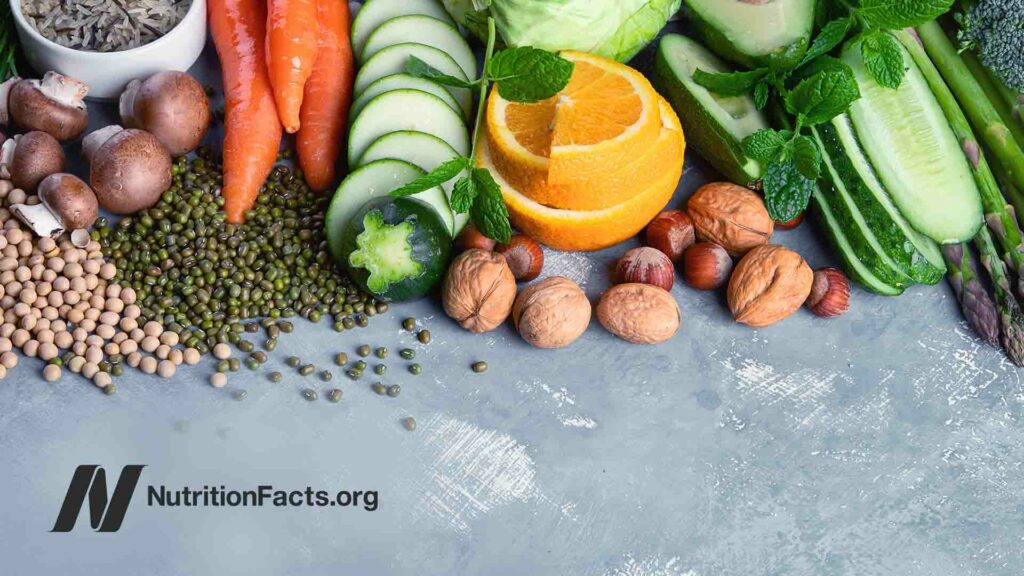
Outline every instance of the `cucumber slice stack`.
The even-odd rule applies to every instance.
[[[325,218],[326,235],[332,255],[340,262],[346,263],[342,239],[351,218],[367,203],[388,195],[391,191],[429,172],[447,160],[469,153],[471,138],[467,123],[473,112],[473,99],[469,90],[449,87],[404,73],[406,65],[413,56],[447,74],[467,81],[478,77],[478,64],[475,54],[450,18],[439,0],[369,0],[363,4],[352,25],[352,44],[360,68],[355,79],[353,104],[350,114],[348,145],[349,174],[335,193]],[[436,212],[452,238],[459,233],[469,220],[467,215],[454,213],[449,206],[454,180],[415,196]]]

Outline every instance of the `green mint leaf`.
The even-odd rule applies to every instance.
[[[790,114],[800,117],[804,126],[812,126],[826,122],[845,111],[855,101],[860,98],[860,92],[852,70],[844,64],[841,68],[830,68],[822,70],[803,80],[791,91],[786,92],[784,99],[785,108]]]
[[[500,188],[494,180],[490,172],[482,168],[473,168],[471,172],[472,182],[477,191],[470,213],[473,221],[477,227],[484,235],[501,243],[507,243],[511,237],[511,227],[509,221],[509,217]]]
[[[755,105],[758,110],[763,110],[767,105],[769,100],[771,87],[766,81],[761,81],[756,84],[754,88],[754,94],[753,94]]]
[[[698,85],[702,86],[711,92],[723,96],[737,96],[749,94],[763,77],[769,72],[764,68],[751,71],[726,73],[712,73],[699,69],[694,72],[693,79]]]
[[[779,222],[787,222],[794,219],[806,210],[809,199],[815,186],[815,181],[808,179],[801,174],[793,161],[777,161],[769,163],[762,182],[766,205],[770,217]]]
[[[768,129],[761,129],[745,138],[742,143],[746,155],[751,158],[765,164],[772,162],[780,158],[786,146],[786,139],[778,132],[770,128]]]
[[[855,12],[868,24],[877,28],[894,30],[917,26],[933,20],[950,10],[954,4],[954,0],[861,0]]]
[[[850,30],[852,23],[851,19],[848,17],[834,20],[824,25],[819,33],[812,43],[799,65],[802,66],[813,60],[830,52],[843,42]]]
[[[866,67],[878,84],[887,88],[898,89],[906,73],[902,50],[896,39],[889,33],[877,30],[862,36],[860,49]]]
[[[405,66],[405,71],[409,74],[421,78],[428,79],[443,85],[461,88],[472,88],[477,82],[468,82],[462,79],[448,75],[437,69],[415,56],[410,56]]]
[[[553,53],[530,47],[522,47],[503,50],[493,56],[487,65],[487,76],[497,84],[499,94],[507,100],[518,102],[531,103],[550,98],[562,91],[568,85],[574,69],[574,64]]]
[[[816,180],[820,177],[821,171],[821,154],[815,142],[807,136],[801,135],[792,140],[790,154],[797,171],[805,178],[811,180]]]
[[[457,176],[471,166],[470,159],[460,156],[443,163],[429,173],[419,177],[408,183],[392,191],[390,195],[394,197],[401,197],[413,195],[430,189],[439,186]]]
[[[458,180],[454,186],[450,203],[451,209],[457,213],[461,214],[468,213],[471,209],[478,194],[478,190],[471,176],[467,176]]]

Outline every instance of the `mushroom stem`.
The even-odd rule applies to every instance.
[[[64,231],[64,227],[57,217],[45,204],[40,203],[35,205],[21,204],[15,204],[10,207],[11,212],[20,220],[26,224],[37,236],[42,237],[58,238]]]
[[[14,76],[1,83],[0,84],[0,124],[8,125],[10,120],[8,101],[10,92],[14,85],[22,80],[22,77]]]
[[[123,123],[125,127],[132,128],[139,127],[135,115],[135,109],[136,99],[143,82],[139,79],[134,79],[129,83],[119,99],[119,112]]]
[[[90,89],[86,84],[78,80],[50,71],[45,74],[39,84],[40,91],[48,97],[69,107],[80,108],[85,108],[84,99]]]
[[[93,163],[93,157],[97,150],[112,137],[116,134],[124,130],[124,128],[115,124],[96,130],[85,137],[82,142],[82,150],[85,157],[89,163]]]

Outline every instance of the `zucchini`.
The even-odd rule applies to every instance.
[[[687,37],[675,34],[669,34],[662,38],[657,51],[654,76],[656,85],[678,114],[690,145],[717,170],[730,180],[741,185],[749,185],[761,180],[763,169],[758,161],[746,157],[741,142],[748,136],[761,129],[768,128],[767,119],[757,110],[752,96],[720,97],[694,82],[692,76],[697,68],[710,72],[732,72],[730,68],[701,45]]]
[[[820,148],[823,152],[827,170],[835,185],[849,200],[863,223],[865,232],[875,249],[884,255],[892,267],[900,271],[917,283],[932,285],[940,282],[945,272],[945,263],[939,247],[931,240],[912,228],[892,202],[864,154],[846,115],[840,115],[830,123],[821,125],[813,129]]]
[[[441,3],[436,0],[370,0],[363,3],[352,23],[351,34],[353,48],[356,55],[360,54],[370,35],[385,22],[397,17],[414,14],[419,14],[435,18],[448,23],[453,24],[452,20]]]
[[[451,253],[452,241],[446,226],[431,205],[414,198],[395,198],[386,197],[370,200],[347,223],[342,240],[342,257],[352,279],[366,291],[379,299],[387,301],[406,301],[421,297],[437,284],[443,275]]]
[[[908,73],[897,90],[881,87],[868,71],[861,54],[860,43],[850,42],[841,57],[854,71],[862,97],[850,106],[849,116],[866,155],[895,204],[914,228],[941,244],[967,241],[974,237],[983,223],[983,211],[979,193],[966,157],[927,81],[904,47],[896,41]]]
[[[816,0],[686,0],[685,4],[689,9],[695,25],[708,47],[721,56],[748,68],[758,67],[773,62],[777,65],[795,65],[805,54],[813,32]]]
[[[897,296],[903,293],[904,288],[892,286],[878,279],[859,258],[857,253],[836,217],[820,186],[816,188],[812,194],[810,209],[826,232],[848,275],[856,282],[869,291],[888,296]]]
[[[456,28],[448,23],[429,16],[421,15],[404,15],[384,22],[369,36],[360,56],[360,62],[364,62],[381,50],[392,45],[408,42],[411,37],[419,43],[438,48],[453,58],[459,65],[468,78],[474,79],[479,76],[477,59],[472,49]]]

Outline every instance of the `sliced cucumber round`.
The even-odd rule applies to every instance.
[[[385,198],[371,200],[356,212],[345,227],[341,249],[345,265],[354,281],[377,298],[389,301],[405,301],[421,297],[431,290],[442,278],[451,252],[452,241],[444,224],[428,204],[413,198]]]
[[[983,212],[979,193],[966,157],[939,104],[920,70],[903,47],[897,43],[907,72],[902,84],[895,90],[880,86],[873,78],[864,62],[859,44],[853,43],[843,51],[842,59],[853,68],[862,97],[850,106],[849,115],[859,140],[879,177],[903,215],[917,230],[941,244],[967,241],[973,237],[983,222]]]
[[[441,3],[436,0],[369,0],[362,5],[352,24],[352,42],[355,54],[360,54],[369,36],[383,23],[394,18],[406,15],[419,14],[428,16],[451,23],[451,19]]]
[[[478,66],[476,56],[467,42],[454,26],[429,16],[419,15],[408,15],[394,18],[380,25],[369,37],[361,53],[360,61],[365,62],[381,50],[390,46],[409,42],[413,38],[419,43],[439,49],[453,58],[460,66],[467,78],[476,78],[478,74]]]
[[[348,155],[349,165],[358,165],[363,154],[370,144],[385,134],[398,131],[418,131],[434,135],[448,143],[461,155],[468,155],[470,144],[469,134],[463,118],[440,99],[432,94],[415,90],[397,90],[382,94],[367,103],[351,124],[348,142]]]
[[[379,51],[362,66],[357,74],[354,85],[354,92],[357,98],[371,84],[382,77],[403,73],[410,56],[414,56],[444,73],[463,80],[467,78],[461,67],[449,55],[433,47],[416,43],[406,43],[390,46]],[[467,113],[471,107],[471,95],[468,89],[449,87],[445,87],[456,99]]]
[[[668,34],[660,41],[655,62],[655,80],[658,87],[679,115],[690,145],[728,179],[742,185],[750,185],[761,179],[763,168],[759,162],[746,156],[741,143],[746,137],[769,126],[763,114],[757,110],[752,96],[719,97],[693,81],[693,74],[698,68],[707,72],[732,72],[733,70],[697,42],[677,34]]]
[[[367,149],[361,159],[362,164],[388,158],[393,158],[409,162],[428,172],[432,171],[443,163],[460,155],[450,145],[435,136],[420,132],[402,131],[387,134],[373,142]],[[457,213],[452,212],[454,221],[453,236],[458,234],[469,221],[469,215]],[[450,201],[457,177],[441,185]]]
[[[350,118],[355,118],[366,104],[375,97],[386,92],[403,89],[412,89],[430,93],[445,101],[451,108],[460,114],[465,114],[466,110],[464,110],[454,96],[442,86],[432,81],[407,74],[395,74],[379,79],[371,84],[356,98],[351,107]]]
[[[341,184],[333,197],[325,215],[325,233],[329,251],[338,262],[343,263],[342,238],[348,222],[366,203],[375,198],[386,197],[393,190],[425,174],[424,170],[410,163],[399,160],[387,159],[376,161],[361,167],[349,174]],[[433,188],[414,196],[429,204],[450,229],[452,220],[447,198],[441,188]]]

